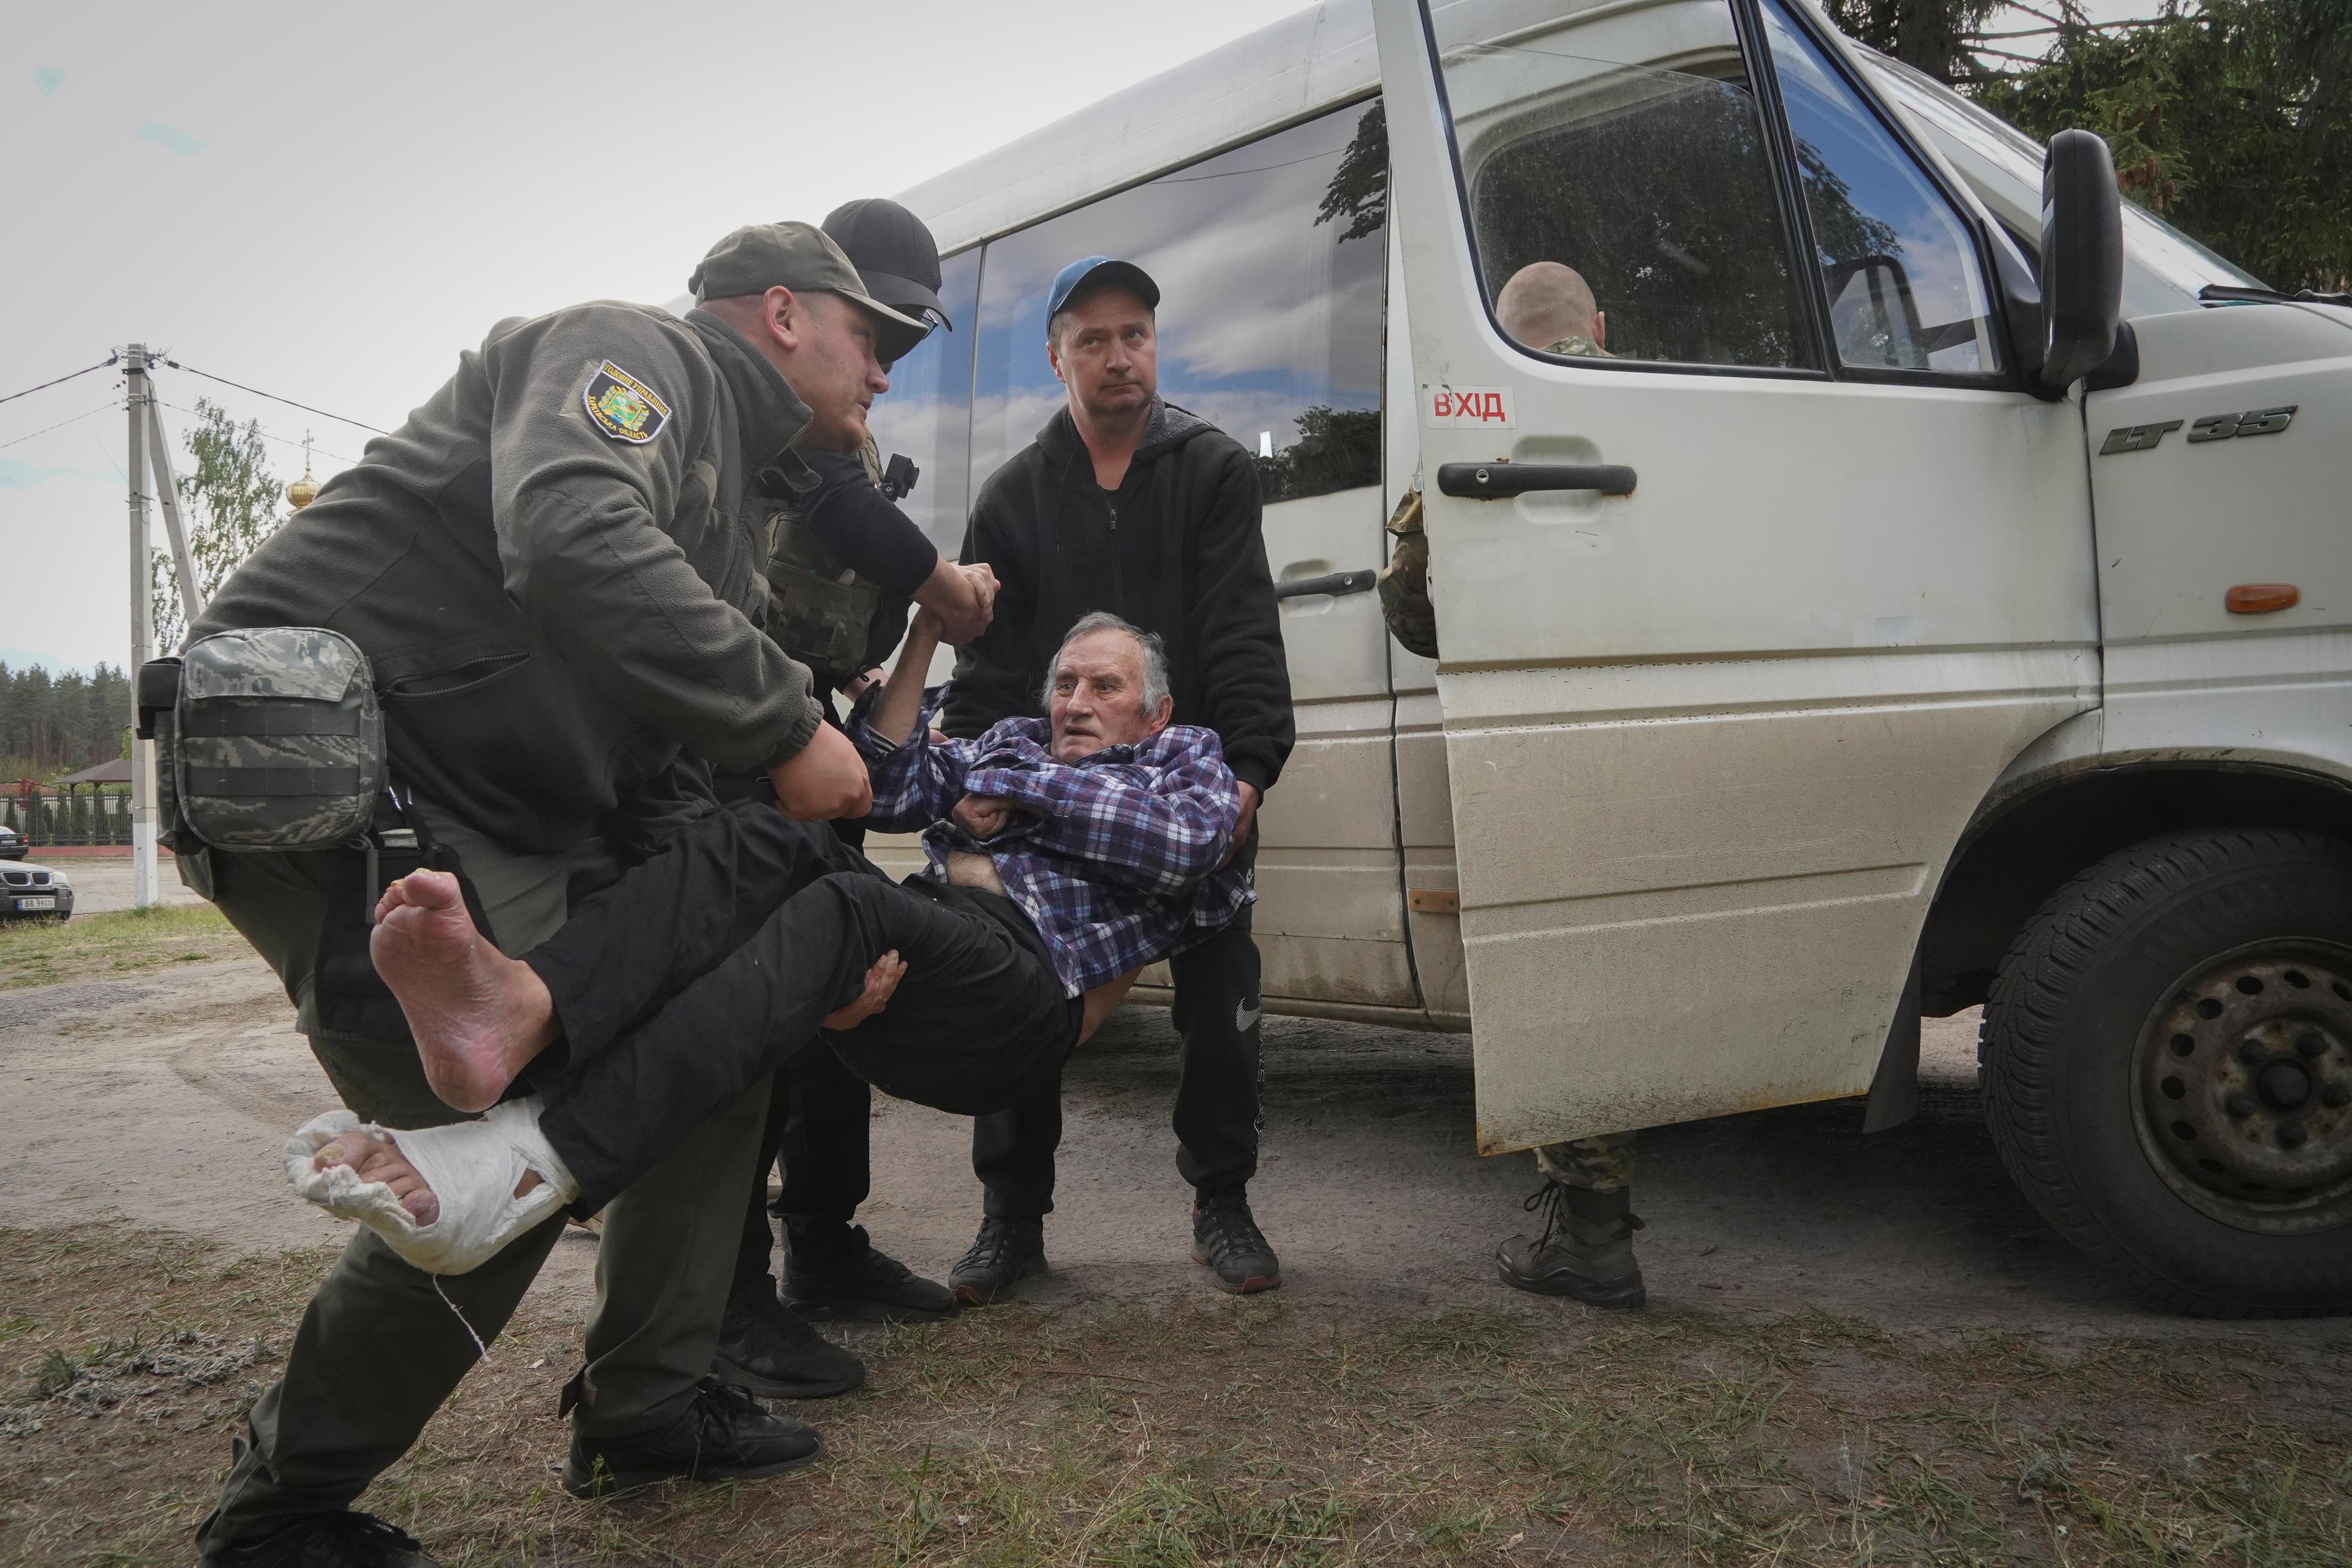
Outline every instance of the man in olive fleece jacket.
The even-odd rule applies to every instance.
[[[239,567],[192,631],[308,625],[343,632],[369,656],[383,703],[392,779],[415,797],[410,816],[450,851],[499,945],[520,952],[554,933],[573,900],[612,881],[666,829],[712,810],[705,763],[767,771],[788,814],[809,818],[863,815],[871,792],[854,746],[819,721],[807,672],[761,634],[764,510],[753,478],[794,447],[851,449],[865,437],[864,410],[922,325],[873,300],[839,247],[805,223],[742,228],[713,247],[690,282],[700,306],[681,321],[654,309],[600,302],[499,324],[435,395]],[[513,1311],[562,1226],[523,1237],[471,1276],[439,1287],[363,1232],[345,1250],[307,1308],[279,1381],[255,1404],[217,1508],[198,1531],[205,1564],[310,1563],[411,1568],[426,1562],[413,1540],[349,1506],[409,1445]],[[574,1435],[562,1482],[577,1493],[613,1477],[751,1477],[809,1461],[816,1435],[709,1381],[768,1089],[763,1082],[724,1108],[608,1208],[583,1370],[565,1393]],[[347,1106],[372,1121],[446,1123],[397,1006],[367,958],[370,856],[351,849],[187,854],[178,863],[280,974],[318,1059]]]
[[[1253,863],[1256,803],[1277,780],[1296,737],[1279,615],[1261,531],[1261,500],[1254,460],[1230,436],[1157,396],[1156,284],[1134,264],[1090,256],[1063,269],[1048,300],[1047,355],[1067,389],[1067,405],[983,485],[970,523],[962,558],[990,563],[1000,582],[992,625],[959,658],[941,723],[950,736],[972,738],[1003,717],[1041,713],[1045,676],[1069,626],[1088,612],[1107,611],[1165,640],[1176,722],[1214,730],[1243,793],[1238,863]],[[1195,1188],[1193,1259],[1213,1268],[1221,1289],[1243,1293],[1279,1284],[1278,1261],[1250,1215],[1245,1187],[1256,1171],[1260,1037],[1259,959],[1245,911],[1215,937],[1173,958],[1174,1020],[1185,1040],[1173,1117],[1181,1176]],[[1044,1267],[1043,1215],[1051,1210],[1061,1114],[1058,1087],[1010,1110],[975,1120],[973,1165],[986,1190],[983,1225],[948,1281],[966,1301],[993,1300]]]

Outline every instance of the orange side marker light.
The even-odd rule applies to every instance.
[[[2263,614],[2291,608],[2300,601],[2299,590],[2295,585],[2284,584],[2247,584],[2231,586],[2225,595],[2225,607],[2229,613],[2245,615]]]

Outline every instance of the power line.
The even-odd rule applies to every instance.
[[[315,447],[315,444],[289,439],[261,429],[256,422],[251,422],[251,427],[265,439],[290,447],[298,447],[349,464],[355,465],[361,460]],[[151,394],[152,400],[159,405],[201,419],[205,416],[198,411],[173,404]]]
[[[68,419],[6,442],[0,444],[0,450],[15,446],[100,413],[120,408],[124,405],[118,399]]]
[[[185,365],[174,360],[164,358],[158,363],[239,390],[381,435],[392,434],[379,427],[255,388]]]
[[[107,359],[70,374],[0,398],[0,403],[13,401],[36,392],[70,381],[78,377],[119,363],[120,354],[110,353]]]

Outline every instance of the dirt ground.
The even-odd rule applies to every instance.
[[[1528,1158],[1475,1156],[1468,1041],[1339,1024],[1268,1019],[1265,1162],[1252,1197],[1286,1268],[1276,1297],[1229,1301],[1184,1259],[1189,1224],[1166,1119],[1177,1063],[1165,1014],[1130,1010],[1073,1066],[1050,1273],[1028,1302],[919,1331],[839,1329],[874,1368],[867,1391],[794,1413],[824,1427],[833,1457],[810,1478],[592,1507],[550,1492],[563,1435],[553,1410],[590,1298],[594,1242],[576,1232],[561,1243],[512,1331],[415,1455],[370,1497],[450,1563],[820,1561],[883,1562],[1958,1562],[2338,1563],[2352,1558],[2352,1333],[2342,1321],[2214,1325],[2150,1313],[2089,1268],[2015,1194],[1990,1148],[1974,1087],[1974,1016],[1928,1024],[1921,1116],[1864,1139],[1858,1100],[1767,1112],[1644,1133],[1635,1194],[1652,1308],[1630,1317],[1518,1296],[1495,1281],[1488,1258],[1535,1184]],[[0,1559],[25,1562],[179,1562],[235,1428],[342,1228],[286,1193],[277,1151],[330,1097],[273,977],[202,912],[110,945],[102,924],[36,975],[28,949],[0,947]],[[877,1108],[875,1197],[861,1215],[880,1246],[936,1277],[968,1243],[980,1209],[962,1120],[887,1101]]]

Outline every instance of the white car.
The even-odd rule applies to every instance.
[[[0,865],[0,921],[31,919],[61,921],[70,919],[76,894],[65,874],[48,867],[22,862]]]

